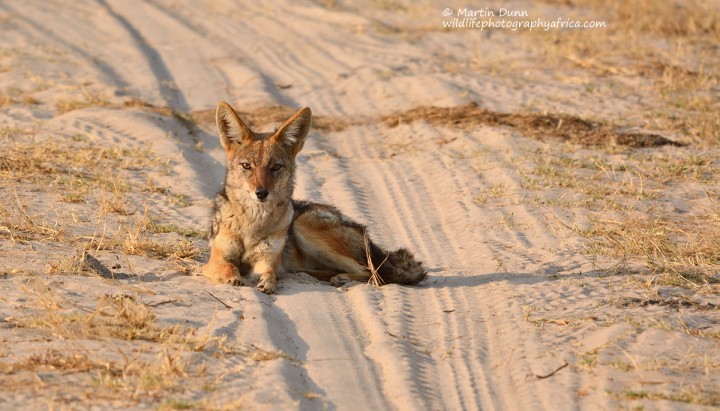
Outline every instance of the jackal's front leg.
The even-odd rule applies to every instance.
[[[276,273],[279,269],[282,256],[282,252],[285,242],[285,235],[279,235],[267,238],[264,242],[263,252],[259,253],[259,257],[253,266],[253,273],[260,276],[256,288],[263,293],[270,294],[274,293],[277,279]]]
[[[257,263],[254,267],[254,272],[260,274],[258,283],[256,287],[261,292],[268,294],[274,293],[276,286],[276,276],[275,269],[265,261]]]
[[[234,256],[242,252],[241,247],[234,239],[221,231],[212,241],[210,258],[207,264],[203,266],[202,271],[203,275],[217,282],[236,285],[240,285],[240,274],[238,268],[233,264],[228,261]]]

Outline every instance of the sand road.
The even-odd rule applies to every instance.
[[[387,116],[421,106],[460,107],[474,100],[489,110],[513,112],[539,98],[551,109],[562,104],[552,97],[582,92],[572,85],[549,82],[520,86],[511,78],[451,66],[475,43],[486,53],[522,53],[512,46],[519,36],[499,36],[489,45],[486,33],[436,30],[445,3],[399,8],[342,3],[332,6],[310,2],[83,1],[9,2],[0,3],[2,35],[1,87],[18,95],[0,111],[0,127],[34,132],[7,133],[4,144],[23,144],[32,137],[39,143],[83,144],[82,135],[94,146],[145,150],[154,158],[170,159],[162,166],[125,165],[129,181],[167,187],[180,201],[169,201],[164,194],[127,191],[128,213],[110,213],[113,228],[146,214],[174,227],[205,231],[212,196],[223,180],[224,158],[209,114],[222,99],[246,114],[257,130],[269,130],[279,123],[270,113],[308,105],[320,119],[299,156],[296,198],[330,203],[369,227],[373,239],[387,248],[403,246],[413,250],[430,270],[428,279],[415,287],[353,283],[338,289],[300,273],[281,276],[276,294],[268,297],[251,288],[211,284],[197,273],[208,252],[205,238],[185,236],[201,252],[185,260],[182,270],[161,255],[92,249],[91,253],[118,277],[68,275],[53,264],[82,247],[54,239],[17,237],[23,230],[4,222],[0,284],[1,409],[157,409],[227,409],[450,410],[611,409],[640,406],[663,410],[707,406],[671,396],[688,390],[703,398],[718,388],[720,349],[716,340],[675,329],[630,322],[627,318],[678,318],[689,327],[718,330],[718,309],[682,311],[616,303],[647,292],[599,269],[614,263],[580,253],[581,238],[561,228],[587,217],[589,210],[539,202],[525,171],[537,156],[552,156],[559,144],[531,139],[504,127],[457,128],[417,121],[389,124]],[[56,313],[89,313],[107,296],[122,295],[151,310],[158,326],[179,324],[209,338],[223,338],[228,351],[182,350],[149,337],[121,339],[74,331],[76,322],[23,321]],[[2,186],[5,212],[22,212],[84,236],[98,233],[98,209],[91,191],[84,203],[62,201],[63,187],[9,179]],[[565,108],[576,115],[596,103],[598,113],[623,113],[634,104],[618,98],[589,95]],[[164,356],[184,361],[181,369],[156,360]],[[139,368],[159,369],[149,384]],[[710,307],[711,296],[696,301],[692,307]],[[37,103],[23,104],[21,94],[30,94]],[[657,390],[666,396],[628,395]],[[49,361],[49,349],[63,360]],[[67,358],[83,358],[84,368]],[[654,358],[656,367],[642,366]]]

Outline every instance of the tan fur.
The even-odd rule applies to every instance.
[[[426,270],[404,249],[386,253],[370,241],[366,251],[366,228],[350,220],[333,207],[326,205],[292,200],[295,172],[295,158],[303,146],[311,125],[311,113],[309,108],[301,109],[273,133],[256,134],[247,127],[227,103],[222,102],[218,105],[216,118],[221,143],[227,155],[227,172],[224,186],[215,199],[213,221],[211,231],[211,256],[202,273],[214,281],[236,284],[246,284],[256,281],[258,290],[269,294],[275,291],[277,273],[282,272],[304,272],[338,286],[353,280],[367,282],[371,275],[367,259],[368,253],[384,281],[405,284],[414,284],[425,278]]]
[[[212,240],[210,260],[203,268],[203,275],[218,282],[225,283],[236,283],[239,273],[236,266],[226,261],[224,256],[234,254],[230,250],[234,247],[232,243],[232,238],[227,235],[226,230],[221,230],[216,237]]]

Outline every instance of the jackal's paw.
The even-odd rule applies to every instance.
[[[353,281],[350,277],[344,274],[341,274],[331,277],[330,282],[333,286],[338,287],[340,287],[352,281]]]
[[[227,263],[221,263],[217,264],[207,264],[202,268],[203,275],[214,281],[225,284],[240,285],[239,271],[233,264]]]
[[[273,294],[275,290],[276,283],[275,279],[268,275],[262,275],[256,287],[260,291],[266,294]]]

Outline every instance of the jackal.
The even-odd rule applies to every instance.
[[[215,198],[210,238],[211,244],[211,257],[202,270],[204,275],[218,282],[247,285],[257,280],[256,289],[271,295],[275,289],[277,272],[304,272],[339,287],[350,281],[368,281],[375,271],[379,283],[418,284],[428,273],[406,248],[387,253],[369,239],[364,226],[351,220],[332,206],[292,199],[295,180],[296,159],[311,128],[312,114],[308,107],[300,109],[273,133],[254,133],[227,103],[221,102],[217,107],[216,120],[221,142],[227,156],[227,170],[224,185]]]

